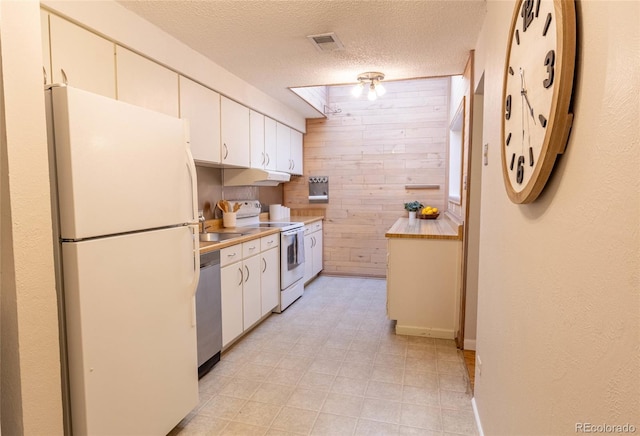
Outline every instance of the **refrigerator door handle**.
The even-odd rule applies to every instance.
[[[193,157],[190,149],[188,129],[188,125],[189,124],[185,123],[185,136],[187,147],[186,145],[185,149],[187,156],[187,167],[190,178],[191,185],[192,215],[192,219],[196,222],[198,218],[197,211],[197,204],[198,200],[197,195],[197,180],[196,169]]]

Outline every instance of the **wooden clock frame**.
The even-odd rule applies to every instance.
[[[503,81],[501,128],[501,141],[503,177],[507,193],[512,202],[519,204],[530,203],[537,199],[545,186],[553,169],[558,155],[564,153],[573,121],[573,114],[569,113],[572,94],[576,55],[576,24],[574,0],[553,0],[554,10],[553,20],[556,31],[556,39],[553,94],[541,150],[536,159],[536,163],[531,176],[522,190],[515,190],[512,184],[509,173],[512,169],[507,156],[507,141],[505,137],[507,86],[509,75],[511,50],[515,37],[519,44],[518,26],[522,21],[523,4],[529,0],[517,0],[512,17],[506,56]],[[535,5],[539,5],[541,0],[530,0]],[[538,38],[546,38],[542,33]]]

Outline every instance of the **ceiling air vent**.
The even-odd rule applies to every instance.
[[[322,52],[327,52],[340,50],[344,50],[344,46],[335,33],[332,32],[328,33],[306,36],[318,50]]]

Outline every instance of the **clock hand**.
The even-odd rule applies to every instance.
[[[535,118],[534,111],[528,99],[527,91],[525,87],[525,85],[524,72],[522,68],[520,68],[521,82],[521,95],[525,97],[524,98],[526,102],[530,112],[530,114],[533,119],[534,124],[535,126]]]
[[[521,93],[524,97],[527,104],[529,108],[531,117],[533,118],[534,123],[535,125],[535,119],[534,112],[533,108],[532,108],[527,96],[527,92],[525,91],[521,91]]]

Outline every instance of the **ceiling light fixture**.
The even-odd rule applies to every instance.
[[[352,90],[352,95],[357,98],[363,94],[365,84],[368,88],[368,92],[367,97],[369,101],[373,101],[385,94],[387,92],[381,82],[385,76],[382,72],[365,72],[357,76],[358,83]]]

